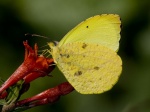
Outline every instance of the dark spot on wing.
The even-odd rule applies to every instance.
[[[82,56],[85,57],[85,55]]]
[[[86,26],[86,28],[89,28],[89,26]]]
[[[74,73],[74,76],[78,76],[82,75],[82,71],[78,71]]]
[[[64,56],[61,54],[60,52],[60,56]]]
[[[66,57],[69,58],[71,56],[68,54],[66,54]]]
[[[99,67],[97,66],[94,67],[95,70],[99,70]]]
[[[83,43],[82,47],[84,50],[87,46],[87,44]]]
[[[63,57],[69,58],[71,56],[68,54],[61,54],[60,52],[60,56]]]

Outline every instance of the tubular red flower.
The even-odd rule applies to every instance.
[[[47,58],[46,58],[43,56],[39,56],[37,55],[38,47],[36,43],[33,50],[30,46],[29,46],[27,41],[26,41],[24,42],[23,43],[25,47],[25,56],[24,61],[18,68],[4,83],[1,87],[0,90],[0,94],[5,90],[19,81],[19,80],[24,79],[26,84],[27,83],[28,83],[35,79],[39,77],[42,77],[48,75],[54,68],[54,66],[49,66],[53,64],[53,59]]]
[[[57,86],[53,88],[51,88],[42,92],[42,93],[36,95],[30,98],[23,100],[22,100],[18,102],[17,101],[16,107],[22,106],[24,105],[28,106],[27,105],[30,107],[34,107],[40,105],[48,104],[49,103],[53,103],[58,100],[60,96],[65,95],[73,91],[75,89],[67,82],[63,82],[65,83],[60,84]]]
[[[0,101],[5,101],[3,104],[3,109],[1,110],[8,110],[11,105],[13,104],[12,110],[25,110],[36,106],[43,105],[49,103],[53,103],[57,101],[60,97],[61,96],[65,95],[73,91],[75,89],[67,82],[63,83],[53,88],[51,88],[45,91],[30,98],[20,101],[18,101],[21,95],[28,90],[30,86],[30,82],[36,79],[37,78],[47,76],[54,68],[54,62],[52,58],[47,58],[41,55],[39,57],[37,53],[38,49],[38,47],[36,43],[33,50],[30,46],[29,46],[27,41],[23,42],[23,43],[25,47],[25,56],[24,61],[18,68],[4,83],[1,87],[0,90],[0,99],[3,99]]]

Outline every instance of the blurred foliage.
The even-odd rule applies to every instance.
[[[119,14],[122,19],[122,29],[119,54],[122,58],[123,62],[123,72],[117,84],[109,91],[102,94],[96,95],[82,95],[74,91],[70,94],[61,98],[57,103],[51,105],[47,105],[34,108],[26,111],[27,112],[38,112],[42,111],[57,112],[121,112],[150,112],[150,44],[150,1],[148,0],[81,0],[72,1],[70,0],[4,0],[0,0],[0,50],[1,54],[0,59],[0,77],[6,80],[22,62],[24,54],[24,48],[22,42],[27,39],[32,46],[36,42],[40,47],[45,46],[47,42],[55,40],[59,41],[64,35],[76,25],[87,18],[96,15],[100,14],[111,13]],[[57,69],[52,73],[53,77],[47,77],[38,79],[32,83],[29,91],[23,95],[22,99],[23,98],[29,97],[38,93],[44,90],[54,86],[66,80],[62,74]],[[33,33],[38,34],[49,37],[49,40],[43,38],[35,37],[25,37],[24,34],[27,33]]]

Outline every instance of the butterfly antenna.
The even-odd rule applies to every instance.
[[[29,36],[36,37],[40,37],[44,38],[49,39],[48,37],[36,34],[34,34],[26,33],[25,36]]]

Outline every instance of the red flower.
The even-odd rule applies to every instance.
[[[30,98],[24,99],[26,100],[22,100],[18,102],[17,101],[16,107],[24,106],[25,105],[29,108],[37,106],[46,104],[51,103],[52,103],[56,102],[59,98],[59,97],[67,94],[73,91],[75,89],[67,82],[63,82],[65,83],[60,84],[57,86],[53,88],[51,88],[42,92],[42,93],[36,95]]]
[[[30,82],[35,79],[39,77],[43,77],[47,75],[54,69],[53,60],[52,58],[45,58],[45,57],[41,55],[42,56],[38,56],[37,52],[38,50],[37,44],[36,43],[33,50],[30,46],[29,46],[27,41],[23,42],[23,43],[25,47],[25,57],[24,61],[18,68],[4,83],[1,87],[0,90],[0,94],[11,86],[15,84],[20,80],[23,79],[25,80],[25,84]]]
[[[43,105],[48,103],[52,103],[58,100],[60,96],[65,95],[73,91],[75,89],[67,82],[63,83],[53,88],[51,88],[45,91],[30,98],[20,101],[18,101],[20,96],[29,89],[30,85],[30,82],[36,79],[37,78],[46,76],[55,68],[54,63],[52,58],[47,58],[41,55],[42,56],[38,56],[37,52],[38,50],[37,44],[36,43],[33,50],[30,46],[29,46],[27,41],[25,42],[23,42],[23,43],[25,47],[25,57],[24,61],[18,68],[4,83],[1,87],[0,90],[0,103],[6,106],[3,106],[2,111],[9,111],[13,110],[22,111],[39,105]]]

